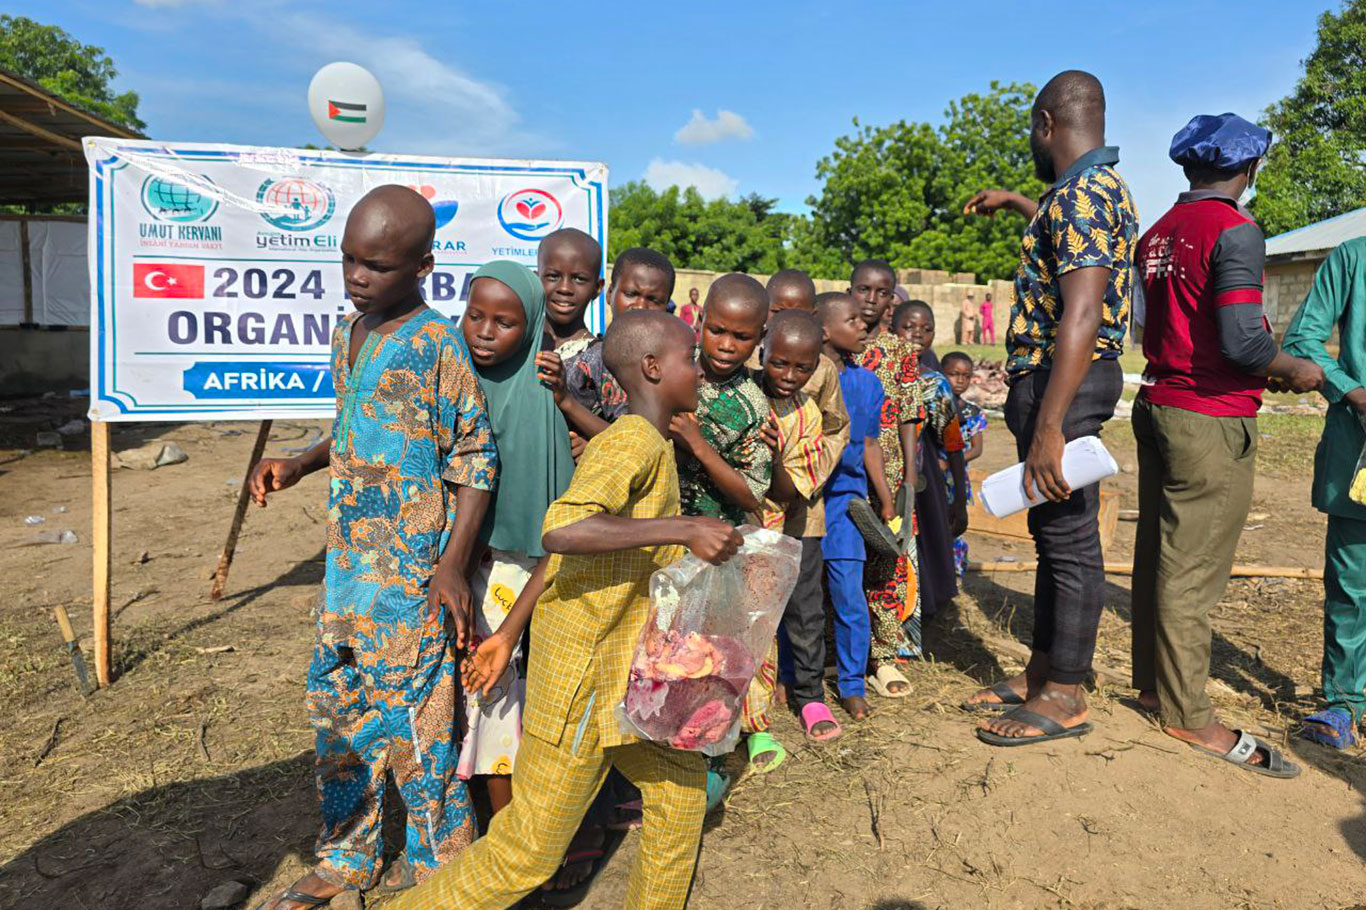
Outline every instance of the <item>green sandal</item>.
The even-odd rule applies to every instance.
[[[773,771],[781,765],[787,756],[787,752],[780,742],[767,731],[752,733],[747,739],[748,759],[751,770],[758,775]],[[763,756],[772,756],[765,760],[761,760]]]

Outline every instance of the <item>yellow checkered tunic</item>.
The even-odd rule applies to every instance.
[[[648,584],[651,573],[682,555],[681,547],[653,547],[594,556],[555,556],[548,569],[549,586],[534,610],[523,739],[512,781],[512,803],[492,819],[488,834],[423,883],[386,905],[386,910],[495,910],[511,906],[554,874],[580,822],[613,765],[641,790],[643,815],[640,845],[628,884],[627,910],[681,910],[686,904],[700,844],[705,806],[705,764],[700,753],[677,751],[620,734],[611,710],[622,699],[636,642],[648,610]],[[551,531],[600,513],[643,519],[678,515],[679,490],[672,446],[643,418],[628,415],[620,418],[588,445],[569,489],[547,512],[544,528]]]
[[[639,548],[592,556],[553,556],[547,568],[547,589],[533,613],[526,705],[523,716],[524,732],[558,745],[569,721],[570,703],[581,686],[596,695],[592,713],[602,748],[635,741],[620,731],[610,709],[623,698],[638,637],[647,617],[649,581],[653,572],[676,561],[685,552],[678,546]],[[668,518],[679,515],[679,485],[672,445],[644,418],[627,414],[589,442],[567,491],[547,511],[543,528],[547,532],[576,523],[597,513],[636,519]]]

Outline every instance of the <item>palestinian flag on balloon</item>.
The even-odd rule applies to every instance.
[[[328,100],[328,118],[333,121],[349,123],[365,123],[367,119],[367,105],[361,104]]]

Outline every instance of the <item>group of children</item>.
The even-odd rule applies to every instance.
[[[962,354],[933,359],[934,314],[923,302],[898,302],[895,272],[883,261],[865,261],[854,268],[848,293],[819,293],[803,271],[780,271],[765,286],[743,273],[722,276],[709,287],[695,328],[667,313],[675,272],[663,254],[637,247],[617,257],[607,295],[613,317],[604,336],[589,332],[584,314],[603,289],[603,253],[589,234],[564,228],[541,241],[536,272],[512,261],[489,262],[475,273],[459,326],[425,306],[417,284],[432,268],[433,217],[425,199],[404,187],[372,190],[350,213],[342,243],[345,285],[356,309],[332,339],[338,410],[332,438],[296,458],[262,460],[250,483],[257,502],[324,467],[331,473],[325,594],[308,682],[324,823],[315,870],[261,906],[269,910],[322,906],[346,888],[403,893],[392,907],[503,908],[536,889],[552,907],[575,904],[623,829],[642,828],[628,907],[680,907],[689,893],[704,815],[726,792],[725,764],[624,734],[614,716],[647,612],[649,577],[686,551],[719,565],[742,545],[736,526],[755,523],[801,539],[801,570],[772,650],[748,688],[742,712],[746,757],[754,771],[772,770],[786,753],[770,730],[774,705],[789,705],[812,740],[834,740],[843,730],[825,700],[827,617],[832,619],[838,701],[849,718],[868,717],[867,686],[892,699],[910,694],[900,663],[921,653],[920,619],[952,598],[969,497],[965,463],[980,454],[984,419],[962,400],[973,366]],[[383,792],[391,774],[408,811],[405,850],[386,869],[381,834]],[[483,780],[493,818],[478,841],[467,780]],[[455,719],[464,690],[463,740]]]

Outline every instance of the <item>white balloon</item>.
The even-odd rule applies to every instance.
[[[333,62],[321,68],[311,80],[308,91],[308,105],[314,123],[329,143],[342,150],[354,150],[362,147],[377,135],[383,125],[385,104],[382,88],[376,77],[363,67],[349,62]]]

